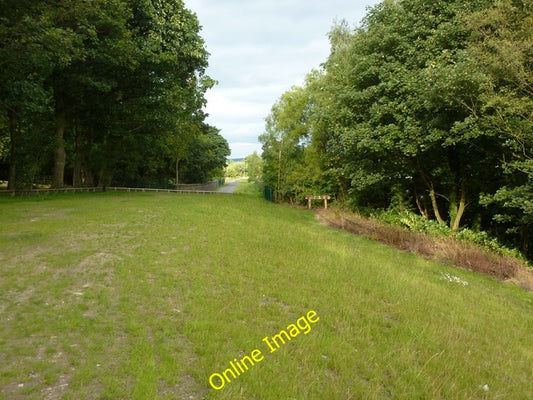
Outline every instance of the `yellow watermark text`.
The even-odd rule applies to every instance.
[[[239,359],[235,358],[229,362],[229,367],[220,373],[216,372],[210,375],[209,380],[210,386],[217,390],[221,390],[228,383],[236,379],[256,364],[264,360],[264,355],[260,349],[255,349],[249,354]],[[306,336],[312,329],[312,325],[319,321],[316,311],[310,310],[307,314],[297,319],[295,323],[288,325],[287,327],[271,337],[266,336],[262,340],[267,346],[270,353],[277,351],[280,347],[299,335],[302,331]]]

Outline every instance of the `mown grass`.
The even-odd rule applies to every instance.
[[[248,182],[247,180],[242,182],[241,181],[240,185],[235,188],[235,193],[238,194],[244,194],[256,197],[262,198],[263,196],[263,191],[259,183],[255,182]]]
[[[528,399],[533,391],[533,294],[469,271],[453,269],[319,224],[311,212],[275,205],[248,195],[213,196],[140,193],[101,193],[0,200],[0,399],[379,399],[383,398],[404,399]],[[271,354],[262,339],[279,332],[313,309],[320,319],[306,336],[303,332]],[[247,355],[260,348],[265,358],[217,391],[209,386],[209,375],[224,371],[232,360]]]

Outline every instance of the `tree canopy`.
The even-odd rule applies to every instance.
[[[533,42],[533,3],[529,0],[426,1],[422,0],[385,0],[369,11],[361,25],[352,30],[345,21],[337,22],[330,32],[331,54],[319,69],[311,72],[302,86],[293,88],[282,95],[267,118],[265,132],[262,136],[265,184],[275,189],[277,199],[300,202],[306,194],[330,194],[354,208],[410,210],[455,230],[465,227],[487,230],[509,243],[519,246],[527,253],[533,227],[532,148],[533,99],[531,90]]]
[[[201,138],[208,134],[218,136],[219,143],[224,141],[216,129],[205,125],[202,109],[205,102],[204,94],[215,82],[205,74],[208,60],[197,16],[186,8],[182,0],[56,0],[52,1],[2,0],[0,4],[0,158],[9,165],[9,187],[15,189],[30,185],[37,176],[53,175],[53,186],[60,187],[67,183],[77,186],[124,184],[131,182],[178,181],[176,166],[204,145]],[[220,168],[218,153],[201,160],[205,168]],[[190,179],[204,179],[212,175],[212,169],[192,175]]]

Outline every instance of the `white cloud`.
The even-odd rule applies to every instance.
[[[262,151],[260,143],[255,142],[233,142],[229,144],[232,153],[231,158],[243,158],[254,153],[255,152],[259,155],[261,155]]]
[[[239,121],[246,120],[250,118],[260,118],[263,111],[259,102],[248,99],[244,96],[238,94],[233,90],[227,91],[221,90],[219,91],[212,91],[206,95],[208,101],[206,111],[212,116],[224,121],[233,120]],[[245,93],[249,91],[246,89]]]
[[[379,0],[246,0],[185,0],[186,7],[197,13],[200,23],[203,27],[201,34],[211,55],[207,73],[220,83],[207,93],[207,103],[208,123],[221,129],[221,133],[229,142],[233,157],[242,157],[255,151],[261,152],[258,136],[264,132],[264,120],[276,100],[293,85],[301,84],[306,74],[326,60],[329,53],[327,34],[336,19],[345,19],[355,26],[365,16],[365,7],[377,4]]]

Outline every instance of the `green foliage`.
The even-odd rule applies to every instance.
[[[27,177],[24,171],[35,170],[42,175],[54,175],[54,184],[103,185],[143,179],[168,180],[175,176],[175,170],[166,168],[169,164],[176,165],[187,156],[192,159],[192,152],[198,153],[205,144],[200,136],[205,116],[201,111],[205,101],[204,94],[214,83],[205,73],[208,54],[199,33],[200,26],[196,16],[186,8],[181,0],[134,0],[88,1],[62,0],[54,2],[3,1],[0,22],[0,92],[1,96],[0,111],[8,123],[2,123],[2,137],[10,136],[9,162],[11,174],[10,185],[31,183],[31,174]],[[48,154],[43,162],[33,162],[43,150]],[[25,146],[26,142],[39,144],[36,148]]]
[[[487,192],[483,199],[483,204],[493,210],[493,220],[505,228],[508,235],[521,245],[523,251],[530,254],[533,249],[530,244],[533,233],[533,91],[531,84],[533,77],[533,66],[530,61],[533,50],[533,4],[530,0],[522,1],[503,0],[495,3],[495,6],[469,16],[467,20],[474,31],[473,41],[470,46],[471,56],[471,63],[476,65],[486,78],[485,89],[481,97],[482,105],[480,112],[476,115],[478,122],[484,129],[492,131],[502,138],[506,156],[503,161],[502,168],[506,176],[505,184],[493,192]]]
[[[261,157],[255,152],[245,158],[246,172],[249,182],[260,182],[262,179],[262,175],[263,161]]]
[[[309,75],[307,84],[302,87],[293,87],[290,91],[285,93],[273,107],[271,113],[267,118],[266,133],[260,136],[260,140],[263,145],[263,180],[266,186],[273,188],[275,192],[275,198],[279,201],[301,202],[308,193],[319,189],[319,161],[316,150],[311,140],[311,134],[314,122],[311,118],[312,112],[314,91],[313,76]]]
[[[370,9],[360,28],[350,29],[343,20],[330,31],[331,54],[320,70],[311,73],[302,87],[291,88],[273,107],[262,136],[265,184],[276,189],[279,198],[295,201],[310,189],[325,191],[353,208],[387,209],[398,204],[406,210],[416,210],[425,218],[458,233],[464,226],[485,230],[531,255],[531,208],[518,206],[530,203],[533,115],[531,58],[533,42],[531,2],[506,0],[495,2],[489,0],[432,2],[417,0],[384,1]],[[504,223],[504,231],[493,222]]]
[[[245,176],[245,162],[243,161],[230,161],[226,169],[226,176],[232,178],[242,177]]]
[[[229,146],[226,140],[219,134],[219,130],[213,127],[206,125],[201,135],[194,138],[190,150],[185,158],[182,169],[183,171],[183,183],[200,183],[207,182],[213,179],[223,177],[227,158],[230,154]]]
[[[412,231],[436,234],[446,236],[451,235],[452,233],[451,229],[445,225],[440,224],[436,221],[426,219],[421,216],[411,212],[406,211],[402,212],[388,211],[382,211],[375,214],[380,220],[387,223],[404,227]]]
[[[381,221],[391,225],[400,226],[409,229],[410,231],[426,233],[432,235],[457,238],[466,242],[477,244],[488,250],[497,252],[501,254],[519,258],[524,258],[516,249],[510,249],[493,237],[491,237],[487,231],[476,231],[472,229],[464,228],[460,230],[454,230],[433,220],[429,220],[420,215],[407,211],[400,212],[393,210],[387,210],[385,211],[374,211],[372,214]]]

